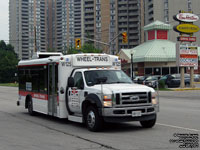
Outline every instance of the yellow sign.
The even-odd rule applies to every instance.
[[[175,27],[175,28],[178,32],[185,33],[194,33],[199,31],[199,27],[197,25],[189,24],[180,24]]]

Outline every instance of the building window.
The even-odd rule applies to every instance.
[[[169,12],[168,0],[164,0],[164,19],[166,23],[169,23],[169,13],[168,10]]]
[[[191,0],[188,0],[188,11],[192,11],[192,4]]]

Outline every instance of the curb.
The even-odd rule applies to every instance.
[[[183,89],[170,89],[173,91],[182,91],[195,90],[200,90],[200,88],[185,88]]]

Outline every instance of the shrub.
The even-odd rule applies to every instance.
[[[165,88],[165,84],[164,80],[159,80],[159,88]]]

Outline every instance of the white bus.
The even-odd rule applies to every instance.
[[[143,127],[154,127],[156,120],[156,116],[159,106],[154,89],[143,85],[134,84],[130,78],[121,70],[121,62],[117,56],[102,54],[75,54],[73,55],[68,55],[50,56],[44,59],[43,57],[19,62],[18,66],[19,82],[19,100],[17,101],[17,105],[21,105],[28,109],[29,115],[33,115],[37,112],[61,118],[68,118],[68,120],[74,121],[82,123],[86,123],[87,128],[92,131],[96,131],[101,130],[103,122],[114,122],[135,121],[139,121]]]

